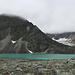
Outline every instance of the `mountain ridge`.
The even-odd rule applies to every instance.
[[[73,44],[74,47],[75,45],[75,32],[64,32],[66,33],[54,34],[46,33],[46,35],[52,39],[59,40],[59,39],[63,39],[63,38],[67,40],[68,42]]]
[[[54,53],[59,54],[57,53],[64,54],[75,54],[75,47],[72,47],[58,43],[59,42],[54,41],[50,38],[44,33],[35,25],[34,25],[30,22],[26,20],[19,18],[21,17],[14,16],[0,15],[0,53],[30,53],[31,50],[33,53]],[[16,43],[12,43],[12,41],[16,41]]]

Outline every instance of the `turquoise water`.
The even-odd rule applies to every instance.
[[[37,54],[33,53],[34,54],[0,54],[0,58],[20,58],[33,59],[64,59],[71,58],[75,58],[75,54],[39,54],[41,53]]]

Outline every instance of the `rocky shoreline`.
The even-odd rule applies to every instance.
[[[44,60],[35,60],[31,59],[17,58],[0,58],[0,75],[75,75],[75,58],[67,59],[58,59]]]

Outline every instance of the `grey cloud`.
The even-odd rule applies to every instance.
[[[3,13],[12,14],[20,16],[25,18],[32,22],[32,23],[36,25],[44,32],[53,33],[57,33],[66,32],[75,31],[75,20],[74,22],[75,18],[75,1],[73,0],[0,0],[0,14]]]

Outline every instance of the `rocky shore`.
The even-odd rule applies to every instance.
[[[0,75],[75,75],[75,58],[67,59],[58,59],[44,60],[36,60],[30,59],[16,58],[0,58]]]

